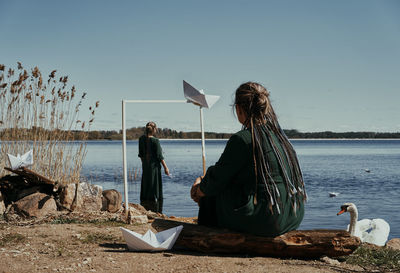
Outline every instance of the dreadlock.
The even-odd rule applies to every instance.
[[[269,143],[278,161],[279,166],[282,171],[284,183],[291,202],[293,211],[296,212],[297,207],[302,201],[306,201],[307,197],[303,179],[296,153],[293,147],[279,124],[275,113],[271,105],[269,98],[269,92],[260,84],[253,82],[248,82],[239,86],[235,94],[235,105],[239,106],[245,114],[247,118],[243,125],[244,128],[250,128],[252,139],[253,159],[256,181],[254,197],[254,202],[257,203],[257,185],[260,184],[264,185],[266,197],[269,201],[269,208],[272,213],[275,211],[280,215],[281,205],[280,194],[276,183],[271,175],[271,168],[262,144],[266,141]],[[289,173],[284,163],[287,162],[289,169]],[[280,143],[282,147],[282,151],[278,148]],[[277,140],[272,136],[271,132],[276,136]]]

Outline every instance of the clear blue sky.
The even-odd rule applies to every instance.
[[[101,101],[93,129],[121,129],[121,99],[183,99],[182,80],[221,98],[213,108],[205,111],[205,131],[233,132],[241,128],[231,111],[232,95],[239,84],[249,80],[260,82],[270,90],[273,104],[283,128],[304,131],[400,131],[400,1],[374,1],[363,0],[343,1],[128,1],[22,1],[0,0],[0,63],[15,67],[18,60],[27,68],[38,66],[46,76],[52,69],[57,69],[60,75],[69,75],[70,82],[88,93],[88,102]],[[154,105],[128,105],[127,127],[142,126],[150,119],[160,126],[181,130],[199,130],[199,110],[190,104]]]

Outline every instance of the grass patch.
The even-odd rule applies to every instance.
[[[60,217],[59,218],[53,219],[51,222],[51,224],[69,224],[82,223],[79,220],[75,219]]]
[[[73,218],[61,217],[60,217],[53,219],[50,224],[91,224],[100,227],[118,227],[122,226],[124,227],[129,225],[126,223],[116,218],[104,219],[97,219],[89,220]]]
[[[92,224],[99,227],[118,227],[122,226],[124,227],[129,225],[124,222],[115,218],[109,218],[111,219],[97,220],[99,219],[93,220],[88,221],[88,223]]]
[[[349,264],[359,265],[364,268],[376,268],[388,270],[400,270],[400,250],[396,250],[389,248],[384,247],[380,248],[373,248],[375,249],[369,247],[361,246],[352,254],[345,258],[345,261]]]
[[[54,253],[56,257],[66,256],[70,256],[71,255],[65,246],[65,242],[63,241],[58,241],[57,240],[56,245],[55,253]]]
[[[23,235],[18,233],[9,233],[11,234],[7,234],[0,237],[0,247],[2,247],[11,244],[16,244],[24,242],[26,239],[27,238]]]
[[[82,243],[91,244],[99,244],[103,243],[110,242],[118,241],[120,238],[110,234],[106,234],[98,232],[91,233],[87,232],[80,240]]]

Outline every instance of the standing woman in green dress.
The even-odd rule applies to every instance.
[[[170,175],[169,170],[164,160],[160,144],[159,139],[154,136],[157,131],[156,123],[152,122],[147,122],[145,129],[145,134],[139,138],[139,152],[138,156],[141,158],[142,164],[142,173],[140,197],[141,203],[146,209],[158,212],[162,212],[163,192],[162,188],[161,165],[163,166],[166,175]]]
[[[242,130],[236,133],[229,139],[219,160],[215,165],[209,167],[204,177],[198,177],[192,187],[191,192],[192,199],[199,204],[198,224],[221,227],[262,236],[276,236],[298,228],[304,216],[304,203],[306,199],[306,193],[301,171],[295,151],[280,126],[269,99],[269,92],[260,84],[253,82],[248,82],[239,86],[236,91],[234,105],[239,122],[243,125]]]

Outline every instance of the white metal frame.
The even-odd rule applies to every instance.
[[[128,103],[185,103],[188,101],[184,100],[122,100],[122,124],[123,138],[122,142],[123,156],[123,172],[124,184],[125,206],[125,213],[127,217],[129,209],[128,211],[129,206],[128,195],[127,173],[127,169],[126,140],[126,131],[125,110],[125,105]],[[202,117],[202,110],[200,107],[201,115],[201,119]],[[204,150],[203,153],[204,155]]]

